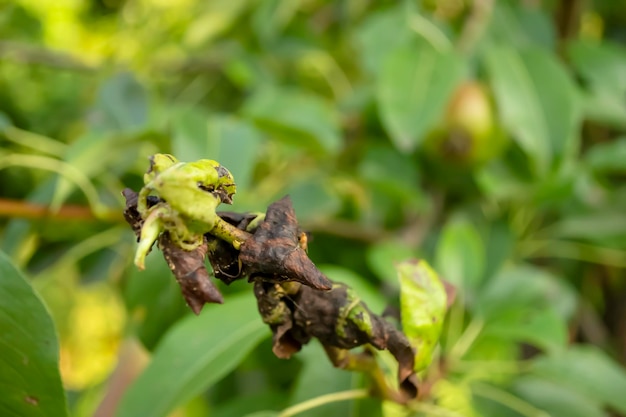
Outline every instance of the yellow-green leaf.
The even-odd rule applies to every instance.
[[[415,369],[418,372],[428,367],[432,360],[432,355],[440,336],[447,305],[447,297],[444,285],[438,275],[425,260],[402,262],[396,266],[401,287],[400,300],[401,313],[403,330],[412,345],[416,348]]]

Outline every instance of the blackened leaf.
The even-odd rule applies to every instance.
[[[276,281],[296,281],[316,289],[327,290],[332,287],[332,283],[315,266],[306,253],[299,245],[298,237],[299,233],[298,225],[290,198],[286,196],[268,207],[265,219],[260,225],[252,237],[242,245],[240,259],[246,266],[247,273],[251,276],[260,275]]]

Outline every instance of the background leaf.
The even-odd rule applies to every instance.
[[[53,323],[45,307],[30,285],[13,265],[4,253],[0,252],[0,313],[0,333],[3,341],[0,345],[0,384],[4,393],[0,396],[0,413],[8,417],[67,416],[65,396],[61,382],[58,366],[59,360],[59,348]]]
[[[470,222],[462,218],[453,218],[446,224],[441,233],[437,246],[435,260],[436,269],[441,275],[443,279],[459,287],[468,289],[475,288],[479,285],[484,271],[485,260],[484,245],[478,232]]]
[[[575,391],[582,396],[600,402],[621,413],[626,413],[626,399],[623,394],[626,389],[626,373],[622,367],[617,364],[599,349],[589,346],[577,346],[570,349],[558,355],[543,357],[536,361],[533,367],[534,373],[550,380],[556,380]]]
[[[173,327],[159,344],[148,367],[125,394],[117,412],[118,417],[145,415],[156,417],[168,415],[174,408],[197,395],[231,371],[268,333],[263,323],[259,318],[253,298],[248,294],[243,294],[236,297],[227,298],[224,305],[212,305],[205,307],[200,316],[189,316]]]
[[[441,119],[444,108],[455,87],[460,83],[465,71],[464,62],[452,51],[439,51],[424,41],[416,41],[398,48],[391,53],[386,60],[380,75],[377,88],[377,99],[380,117],[385,128],[392,141],[397,148],[404,151],[411,151],[419,147],[426,133]]]
[[[243,113],[270,131],[278,138],[318,152],[335,153],[341,146],[341,140],[339,135],[337,115],[331,105],[322,98],[306,92],[268,87],[263,87],[250,98],[244,107]]]
[[[551,55],[540,49],[527,49],[520,52],[510,46],[494,46],[487,51],[484,62],[492,82],[495,96],[504,125],[533,162],[533,168],[537,174],[545,174],[552,164],[553,160],[571,156],[578,148],[578,136],[577,129],[580,124],[580,113],[577,101],[576,91],[569,75]]]

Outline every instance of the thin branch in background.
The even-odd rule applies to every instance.
[[[472,391],[477,395],[501,404],[526,417],[551,417],[548,413],[535,407],[529,403],[508,392],[490,385],[480,383],[472,384]]]
[[[117,223],[121,223],[124,221],[119,209],[113,210],[109,210],[96,217],[90,207],[79,205],[64,205],[56,210],[52,210],[49,206],[21,200],[16,200],[0,198],[0,217],[31,219],[75,220],[88,221],[105,221]]]
[[[96,71],[97,68],[80,61],[68,54],[59,51],[55,51],[31,45],[23,42],[7,41],[0,41],[0,61],[10,61],[32,65],[38,65],[72,71],[90,73]]]
[[[472,11],[469,17],[466,21],[463,27],[462,32],[458,40],[457,47],[460,52],[466,55],[470,55],[476,45],[482,37],[490,21],[492,15],[494,4],[494,0],[474,0]]]
[[[277,416],[282,417],[291,417],[311,409],[327,404],[335,402],[358,399],[362,398],[366,398],[370,395],[368,390],[364,389],[357,389],[353,390],[337,392],[320,396],[303,402],[290,407],[284,410]]]

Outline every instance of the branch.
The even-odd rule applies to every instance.
[[[122,223],[123,219],[118,210],[108,210],[101,215],[96,216],[88,206],[76,205],[64,205],[56,210],[52,210],[49,206],[21,200],[16,200],[0,198],[0,217],[32,219],[74,220],[99,221],[104,221],[114,223]]]
[[[0,60],[12,61],[27,64],[39,65],[61,69],[90,73],[95,72],[97,68],[80,61],[68,54],[58,51],[50,50],[25,43],[12,41],[0,41]]]

